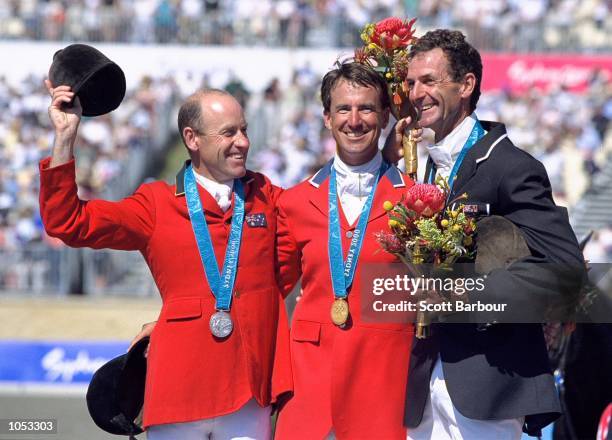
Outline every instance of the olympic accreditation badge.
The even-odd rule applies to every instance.
[[[211,317],[209,324],[211,332],[215,337],[222,338],[226,338],[232,333],[233,329],[233,323],[230,314],[226,311],[220,311],[215,312]]]
[[[341,328],[345,326],[349,316],[349,307],[348,303],[345,299],[341,298],[337,298],[333,303],[331,309],[331,318],[333,323]]]

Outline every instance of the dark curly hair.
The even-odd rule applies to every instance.
[[[482,77],[482,61],[479,52],[471,45],[466,40],[464,34],[459,31],[444,29],[438,29],[427,33],[421,37],[412,46],[409,55],[409,59],[413,59],[417,54],[429,51],[438,48],[442,49],[448,61],[449,67],[449,71],[454,81],[460,82],[467,73],[473,73],[476,78],[475,88],[470,98],[470,103],[471,111],[475,110],[478,101],[481,93],[480,89]]]
[[[370,68],[356,62],[345,62],[343,63],[337,63],[337,68],[328,72],[323,78],[321,86],[321,97],[325,113],[330,112],[331,100],[331,93],[340,80],[344,79],[349,82],[365,87],[374,87],[379,93],[380,104],[382,109],[388,108],[390,103],[386,82],[383,77]]]

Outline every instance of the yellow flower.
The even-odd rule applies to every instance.
[[[383,208],[385,211],[389,211],[393,209],[394,205],[389,201],[385,201],[383,204]]]
[[[460,225],[454,225],[452,228],[452,229],[454,232],[458,232],[462,229]]]
[[[456,219],[459,213],[458,211],[454,210],[453,209],[450,213],[450,214],[453,219]]]
[[[399,226],[399,222],[397,220],[391,219],[388,223],[389,227],[393,228]]]
[[[464,241],[464,245],[469,246],[472,244],[473,240],[471,236],[466,236],[468,237],[465,237]]]
[[[369,50],[374,51],[377,49],[377,45],[373,43],[369,43],[371,44],[367,44],[369,45],[367,46]]]
[[[387,72],[385,75],[385,76],[387,79],[391,79],[393,78],[393,74],[391,72]]]
[[[442,227],[448,227],[449,223],[450,222],[446,219],[443,219],[441,222]]]

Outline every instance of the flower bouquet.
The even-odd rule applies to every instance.
[[[409,46],[415,41],[413,25],[417,19],[405,20],[395,17],[388,17],[375,24],[367,24],[362,31],[361,36],[364,46],[355,50],[354,57],[355,61],[370,67],[383,76],[387,83],[391,102],[391,112],[397,120],[410,116],[416,121],[416,112],[408,99],[409,88],[406,79],[408,68],[408,62]],[[402,137],[402,144],[407,174],[414,178],[416,177],[417,163],[416,142],[414,142],[410,135]]]
[[[429,264],[435,270],[450,270],[452,265],[460,258],[474,258],[474,243],[473,236],[476,229],[475,221],[464,213],[464,205],[459,202],[468,196],[464,194],[446,204],[451,189],[444,178],[439,178],[435,184],[418,184],[411,187],[399,202],[393,203],[386,200],[384,207],[388,214],[391,232],[382,231],[376,234],[377,241],[383,250],[394,255],[407,266],[414,277],[422,276],[423,264]],[[425,312],[418,311],[416,334],[418,338],[427,338],[431,317]]]

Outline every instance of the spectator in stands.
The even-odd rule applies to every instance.
[[[160,0],[155,10],[154,17],[154,28],[157,43],[164,43],[175,42],[178,29],[175,6],[168,0]]]
[[[253,127],[252,132],[253,151],[256,153],[267,145],[279,145],[280,141],[282,117],[280,112],[281,110],[281,94],[279,82],[278,78],[273,78],[264,90],[263,94],[259,103],[255,103],[255,108],[249,112],[250,116],[250,122]]]

